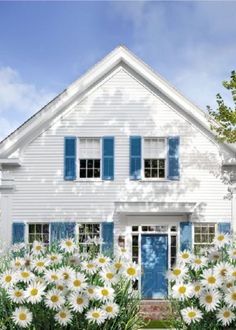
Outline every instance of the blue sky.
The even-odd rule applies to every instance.
[[[169,81],[186,96],[203,109],[209,104],[214,106],[215,95],[218,91],[222,91],[221,81],[229,77],[231,70],[236,69],[236,26],[235,22],[236,2],[232,1],[163,1],[149,2],[145,1],[95,2],[64,2],[0,2],[0,139],[4,137],[55,96],[99,60],[119,44],[124,44]]]

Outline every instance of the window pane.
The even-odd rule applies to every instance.
[[[161,178],[165,178],[165,171],[162,169],[160,169],[159,172],[159,177]]]
[[[151,166],[151,160],[145,160],[145,168],[150,168]]]
[[[80,178],[86,178],[86,170],[84,169],[80,169]]]
[[[34,224],[30,224],[29,227],[29,233],[34,233],[35,231],[35,225]]]
[[[36,233],[41,233],[42,232],[42,228],[41,224],[36,224]]]
[[[86,160],[82,159],[84,160],[80,160],[80,168],[86,168]]]
[[[157,178],[157,169],[153,169],[152,172],[152,176],[153,178]]]

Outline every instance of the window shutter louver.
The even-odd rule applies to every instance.
[[[190,222],[181,222],[180,225],[180,249],[181,251],[186,250],[184,249],[191,250],[192,248],[192,223]]]
[[[103,137],[103,144],[102,148],[103,152],[102,159],[103,169],[102,176],[103,180],[114,180],[114,137]]]
[[[51,238],[51,242],[55,242],[66,238],[74,238],[75,236],[75,222],[52,222],[50,226]]]
[[[25,224],[23,223],[13,223],[12,226],[12,244],[19,243],[21,243],[25,241]]]
[[[180,141],[178,136],[174,137],[169,137],[168,140],[168,179],[173,180],[179,180],[180,175],[179,166],[179,141]]]
[[[65,137],[64,144],[64,179],[67,180],[75,180],[76,178],[76,137]]]
[[[231,224],[227,222],[220,222],[222,223],[218,223],[218,231],[226,234],[230,234],[231,230]]]
[[[114,232],[114,223],[112,222],[103,222],[101,225],[101,231],[103,243],[102,246],[102,252],[105,254],[111,255],[113,254],[113,250]]]
[[[139,136],[131,136],[130,139],[130,178],[133,180],[137,180],[141,179],[141,137]]]

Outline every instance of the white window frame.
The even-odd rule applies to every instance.
[[[77,163],[77,177],[76,181],[102,181],[102,171],[103,165],[102,158],[102,137],[100,136],[80,136],[78,137],[77,138],[77,157],[76,161]],[[98,139],[100,143],[100,177],[96,178],[80,178],[80,139]]]
[[[198,226],[204,226],[211,225],[213,226],[214,224],[215,229],[215,233],[216,233],[218,228],[218,224],[216,223],[212,223],[208,222],[204,223],[203,222],[201,223],[193,223],[193,227],[192,236],[193,234],[192,240],[193,244],[192,248],[193,246],[193,251],[195,250],[195,246],[202,246],[202,245],[211,247],[212,245],[213,247],[213,243],[195,243],[195,227]]]
[[[141,148],[142,158],[141,177],[142,181],[167,181],[168,179],[168,138],[164,136],[145,136],[143,137],[142,138],[142,143]],[[161,178],[149,178],[145,177],[145,160],[144,156],[145,146],[145,140],[148,139],[164,139],[165,141],[165,177]],[[160,159],[162,159],[161,157]]]
[[[87,246],[90,244],[84,243],[80,243],[79,240],[80,233],[79,230],[79,226],[82,225],[99,225],[99,239],[102,239],[102,224],[99,222],[78,222],[77,224],[76,222],[75,235],[76,243],[80,245],[81,246]],[[102,250],[102,244],[100,244],[99,251],[100,253]]]
[[[28,222],[26,225],[26,229],[27,229],[25,234],[25,238],[26,244],[32,244],[30,243],[29,242],[29,225],[48,225],[49,227],[48,236],[49,234],[49,242],[47,243],[43,243],[46,245],[50,245],[51,243],[51,226],[50,222]]]

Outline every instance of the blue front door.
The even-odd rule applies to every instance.
[[[166,278],[166,273],[168,266],[168,236],[164,234],[141,234],[141,260],[142,268],[141,285],[142,299],[162,299],[167,296],[167,292],[168,286]]]

